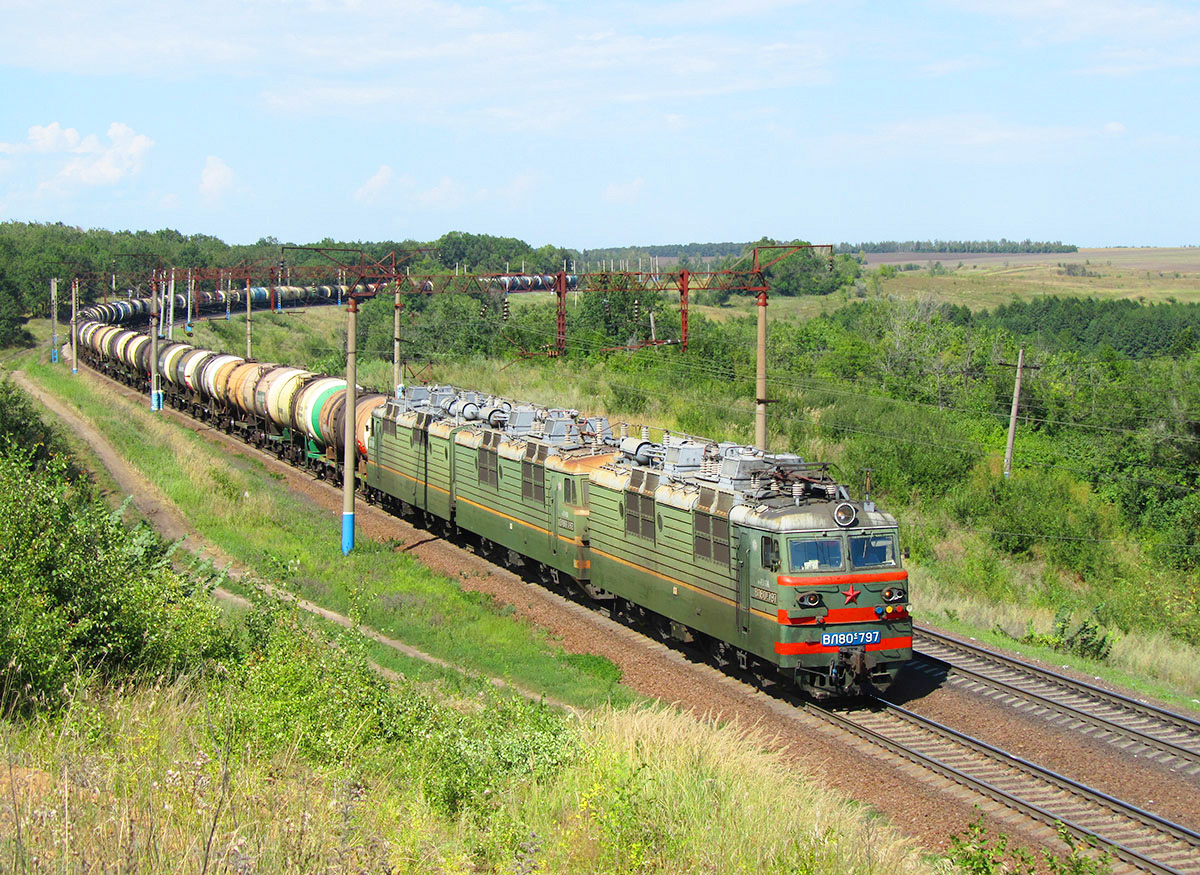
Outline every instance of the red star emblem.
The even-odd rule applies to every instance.
[[[852,583],[850,584],[848,589],[840,592],[845,596],[845,604],[856,603],[858,597],[861,593],[861,591],[855,589]]]

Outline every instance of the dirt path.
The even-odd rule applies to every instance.
[[[690,661],[678,652],[541,587],[528,584],[516,574],[363,502],[356,510],[360,536],[378,540],[401,539],[407,551],[437,573],[456,579],[463,588],[489,594],[500,604],[512,605],[517,615],[548,631],[567,651],[602,655],[618,665],[623,683],[643,695],[663,701],[700,717],[754,726],[767,736],[796,770],[825,787],[834,788],[885,813],[893,823],[932,850],[945,848],[950,834],[960,831],[974,818],[977,797],[948,782],[915,781],[919,770],[903,761],[829,735],[799,717],[794,708],[713,669]],[[231,560],[197,534],[167,497],[126,461],[81,415],[40,389],[20,373],[16,381],[91,447],[122,490],[132,495],[139,510],[168,539],[184,538],[183,547],[224,567]],[[260,456],[270,471],[281,476],[290,488],[332,514],[341,510],[341,491],[269,456]],[[169,409],[162,414],[226,450],[249,451],[244,444]],[[1020,834],[1023,824],[997,805],[984,805],[991,829]],[[367,628],[362,632],[403,654],[452,668],[448,663]],[[140,403],[141,395],[83,368],[79,377],[113,389]],[[348,618],[303,600],[300,606],[340,625],[351,626]],[[1046,838],[1042,832],[1025,838],[1035,845]],[[231,567],[231,576],[246,571]]]

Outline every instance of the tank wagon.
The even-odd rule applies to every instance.
[[[448,386],[407,386],[394,396],[360,394],[354,414],[359,460],[354,480],[367,499],[440,531],[470,534],[486,556],[526,567],[550,586],[572,588],[609,607],[612,615],[644,626],[660,637],[700,645],[714,662],[789,683],[819,698],[887,688],[911,654],[912,629],[897,521],[869,500],[854,500],[825,463],[808,463],[794,455],[664,432],[653,442],[648,433],[574,411],[536,406]],[[167,403],[340,483],[346,400],[346,381],[297,368],[261,363],[182,344],[164,344],[158,352]],[[141,389],[148,385],[148,337],[103,323],[92,313],[81,329],[81,349],[94,367]]]

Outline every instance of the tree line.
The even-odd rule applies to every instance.
[[[965,240],[961,241],[925,240],[863,242],[854,244],[846,242],[838,244],[837,251],[841,253],[954,253],[986,254],[991,253],[1013,254],[1020,253],[1067,253],[1079,251],[1075,244],[1065,244],[1060,241],[1033,241],[1028,238],[1018,241],[1002,238],[998,240]]]

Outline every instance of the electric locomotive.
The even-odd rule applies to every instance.
[[[731,663],[764,679],[784,679],[820,698],[886,688],[911,655],[911,622],[896,520],[869,500],[855,501],[824,465],[744,446],[664,433],[657,443],[620,425],[616,434],[607,419],[513,402],[447,386],[412,386],[374,411],[366,439],[365,486],[369,494],[398,510],[416,510],[431,524],[459,528],[479,537],[482,550],[504,561],[528,564],[548,583],[575,586],[595,601],[607,602],[614,615],[644,624],[663,637],[702,644],[719,664]]]

